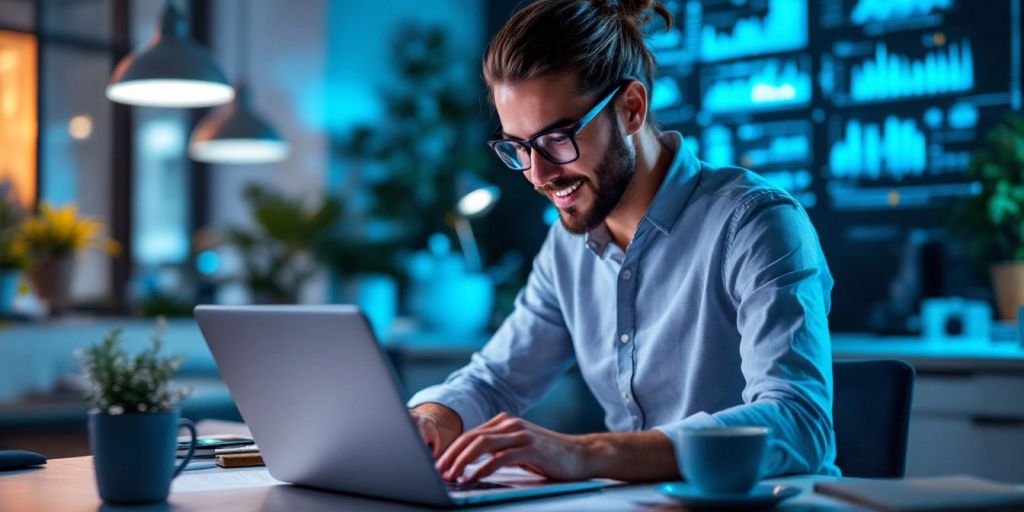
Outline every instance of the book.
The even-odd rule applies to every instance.
[[[218,466],[225,468],[247,467],[254,466],[263,466],[264,463],[259,453],[255,453],[253,454],[236,454],[218,455],[216,458]]]
[[[1013,486],[964,475],[949,476],[886,480],[847,480],[815,483],[814,488],[815,492],[879,510],[897,512],[927,512],[977,510],[1024,510],[1024,491]]]

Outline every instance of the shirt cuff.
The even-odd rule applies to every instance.
[[[682,462],[683,461],[682,452],[682,438],[685,430],[719,427],[724,425],[713,416],[705,412],[701,411],[682,420],[675,422],[654,427],[654,430],[661,432],[667,436],[672,444],[674,450],[680,477],[685,478],[685,473]]]
[[[471,397],[461,392],[449,389],[442,385],[425,388],[416,394],[407,401],[407,407],[411,409],[425,403],[436,403],[452,409],[461,419],[463,432],[482,424],[488,419],[485,414]]]

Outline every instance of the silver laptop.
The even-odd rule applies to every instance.
[[[556,483],[533,479],[503,479],[500,472],[470,489],[447,484],[435,469],[433,457],[422,441],[399,392],[391,365],[379,346],[363,314],[355,306],[197,306],[194,314],[223,378],[258,445],[271,476],[282,481],[310,487],[437,506],[465,505],[595,489],[607,484],[603,481]]]

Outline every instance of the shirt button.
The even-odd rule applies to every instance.
[[[630,335],[627,333],[622,333],[620,337],[620,341],[623,343],[628,343],[630,339]]]
[[[632,274],[631,270],[627,269],[622,272],[622,279],[627,280],[629,280],[632,276]]]
[[[623,398],[626,403],[630,402],[630,397],[628,393],[623,393]]]

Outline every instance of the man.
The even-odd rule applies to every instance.
[[[837,473],[831,415],[832,381],[827,317],[832,280],[813,228],[798,203],[751,172],[735,168],[713,169],[695,159],[675,132],[660,133],[647,112],[654,61],[641,34],[651,8],[671,23],[666,10],[651,1],[539,0],[516,13],[490,44],[483,71],[502,126],[490,145],[506,165],[522,175],[558,208],[561,220],[549,232],[513,311],[486,346],[443,384],[419,392],[408,402],[424,440],[432,447],[440,473],[447,479],[477,480],[506,465],[517,465],[556,480],[604,477],[633,481],[678,479],[682,470],[677,463],[683,429],[758,424],[771,428],[766,473]],[[574,361],[605,412],[608,434],[568,435],[548,430],[516,417],[540,398]],[[491,456],[474,471],[465,474],[466,466],[485,455]]]

